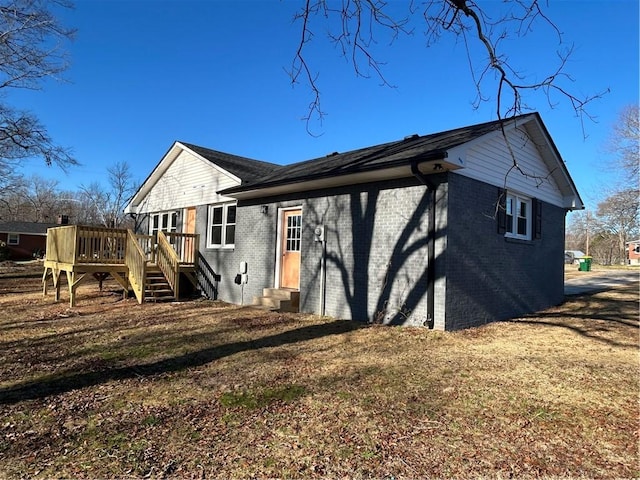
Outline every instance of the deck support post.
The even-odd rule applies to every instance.
[[[75,294],[77,285],[76,285],[74,281],[75,279],[75,274],[71,271],[66,271],[68,286],[69,286],[70,302],[70,307],[75,307]]]
[[[58,301],[60,296],[60,286],[59,279],[61,272],[59,269],[51,267],[45,267],[45,269],[42,277],[43,289],[43,298],[48,294],[48,279],[49,275],[51,275],[54,287],[55,287],[56,301]]]
[[[47,286],[47,279],[49,272],[50,269],[47,267],[45,267],[44,272],[42,277],[43,291],[43,297],[46,297],[48,289]]]
[[[99,291],[102,292],[103,290],[103,283],[105,279],[109,276],[109,272],[96,272],[94,273],[93,274],[94,278],[99,282]]]
[[[53,278],[53,282],[55,289],[55,300],[57,303],[60,299],[60,287],[61,289],[60,279],[61,271],[57,269],[53,269],[52,272]]]

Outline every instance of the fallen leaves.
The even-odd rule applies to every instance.
[[[106,281],[103,293],[89,284],[82,286],[82,299],[74,309],[41,296],[39,277],[0,277],[0,453],[0,476],[12,478],[37,477],[111,478],[222,477],[334,478],[499,477],[535,478],[542,476],[637,477],[638,408],[637,287],[580,298],[532,317],[457,333],[434,332],[417,328],[369,327],[303,315],[280,314],[204,301],[139,306],[121,298],[116,286]],[[11,396],[11,392],[30,392],[30,397]]]

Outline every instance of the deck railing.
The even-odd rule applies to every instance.
[[[132,289],[139,303],[144,303],[146,270],[147,264],[147,254],[141,245],[144,244],[146,239],[133,233],[131,230],[128,230],[127,239],[125,260],[129,270],[128,278]]]
[[[151,235],[147,235],[133,234],[138,245],[144,254],[146,260],[152,263],[155,263],[155,237]]]
[[[78,226],[77,247],[77,254],[76,263],[88,263],[125,264],[125,259],[127,236],[127,230],[123,229],[112,229],[104,227],[90,227]]]
[[[174,297],[179,298],[179,265],[180,261],[177,253],[167,238],[167,237],[163,231],[159,231],[157,237],[158,242],[156,252],[156,263],[166,277],[167,281],[174,292]]]
[[[196,265],[198,257],[197,252],[197,246],[199,238],[199,234],[194,234],[171,232],[164,233],[172,246],[182,264]]]
[[[77,225],[66,226],[51,228],[48,229],[47,235],[46,260],[62,263],[73,264],[75,258]]]
[[[70,225],[48,229],[46,261],[72,265],[86,265],[94,271],[98,271],[96,265],[121,265],[128,268],[130,284],[139,302],[143,302],[146,276],[148,263],[155,263],[160,267],[173,291],[175,297],[179,298],[179,283],[181,271],[190,273],[197,267],[198,259],[197,251],[199,235],[191,234],[158,232],[157,237],[134,234],[131,230]]]
[[[97,264],[124,264],[127,238],[127,230],[102,227],[94,227],[75,225],[49,228],[47,238],[47,260],[61,263],[76,264],[88,263]]]

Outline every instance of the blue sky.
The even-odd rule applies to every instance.
[[[302,119],[312,98],[306,84],[292,86],[285,70],[291,65],[301,31],[291,18],[303,2],[288,0],[222,1],[78,0],[74,10],[61,13],[65,24],[78,29],[76,40],[69,45],[71,64],[63,82],[48,81],[42,91],[12,91],[10,101],[16,106],[29,108],[41,119],[57,142],[72,149],[82,166],[70,168],[67,173],[36,160],[25,162],[23,172],[60,180],[60,187],[71,190],[95,181],[105,182],[106,168],[118,161],[128,161],[136,179],[142,182],[176,139],[230,153],[284,164],[399,139],[412,133],[425,134],[495,119],[495,102],[489,101],[476,110],[471,107],[475,94],[464,46],[448,35],[427,49],[421,32],[388,46],[383,36],[376,49],[387,79],[395,88],[382,87],[377,78],[359,79],[319,28],[308,52],[311,69],[317,72],[326,119],[310,126],[320,137],[309,136]],[[586,204],[593,208],[605,182],[612,179],[604,146],[621,108],[639,101],[639,13],[637,0],[552,0],[546,11],[575,49],[566,70],[576,81],[565,86],[580,96],[611,90],[588,108],[598,123],[585,122],[586,141],[580,124],[569,104],[558,98],[559,104],[552,109],[544,96],[529,97],[528,104],[539,111],[570,171]],[[549,29],[540,29],[524,39],[504,41],[512,62],[520,72],[538,78],[551,72],[558,41]],[[488,8],[503,8],[496,0]],[[398,8],[405,3],[397,1],[391,7]]]

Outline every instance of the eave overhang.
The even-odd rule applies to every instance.
[[[332,188],[412,177],[411,164],[417,164],[421,172],[426,175],[455,170],[463,167],[460,163],[448,160],[447,151],[435,151],[428,154],[405,160],[386,163],[367,168],[359,167],[357,171],[350,171],[346,169],[339,171],[333,170],[314,175],[292,179],[275,180],[251,185],[242,185],[219,191],[219,194],[240,200],[249,200]]]

